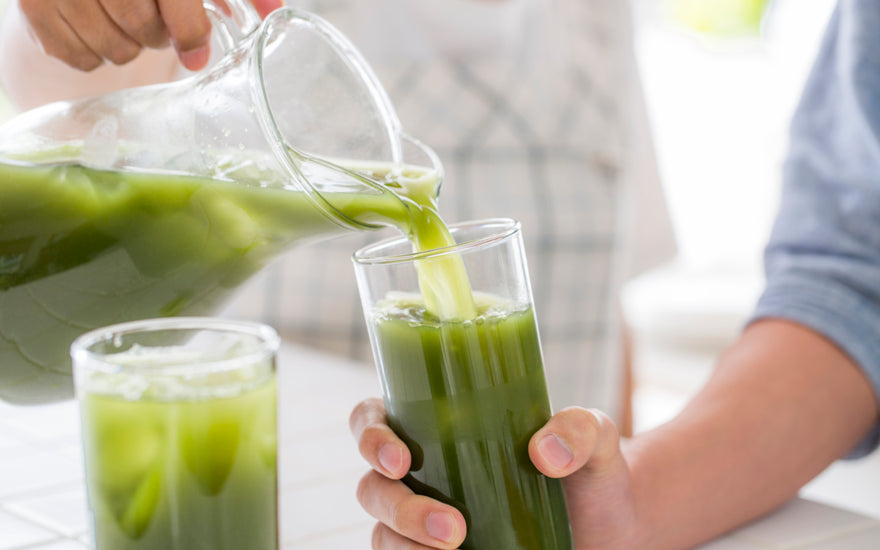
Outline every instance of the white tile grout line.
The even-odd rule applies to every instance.
[[[833,528],[821,534],[814,535],[790,542],[782,543],[781,545],[773,544],[772,548],[776,550],[796,550],[820,543],[833,541],[842,537],[856,534],[860,532],[869,530],[880,526],[880,520],[872,518],[866,518],[864,522],[855,523],[846,527]],[[739,534],[735,531],[727,536],[733,540],[766,547],[767,541],[746,535]]]
[[[6,513],[40,528],[51,532],[62,537],[73,539],[88,533],[88,529],[71,533],[59,528],[54,522],[44,520],[38,513],[31,513],[16,507],[17,502],[8,502],[0,506],[0,510],[2,510]]]
[[[24,515],[16,513],[14,511],[4,507],[0,507],[3,512],[34,527],[39,528],[56,538],[41,541],[37,543],[25,545],[20,548],[29,548],[61,541],[76,541],[85,533],[66,534],[61,532],[55,527],[48,523],[41,522],[34,519],[28,515]],[[15,547],[9,550],[19,550],[20,547]]]
[[[8,549],[11,550],[27,550],[38,549],[45,546],[66,542],[74,544],[80,547],[84,550],[88,548],[83,542],[76,538],[60,537],[62,538],[57,538],[15,547]]]
[[[33,488],[0,497],[0,509],[11,502],[34,498],[53,496],[59,493],[84,486],[84,478],[77,480],[70,480],[50,485]]]
[[[0,510],[16,518],[39,528],[50,532],[61,537],[65,540],[80,536],[83,533],[77,533],[73,535],[63,532],[50,522],[45,522],[30,514],[24,513],[15,507],[23,500],[28,500],[34,498],[49,497],[81,487],[76,483],[64,483],[51,486],[26,491],[0,499]]]

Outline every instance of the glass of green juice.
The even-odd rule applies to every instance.
[[[276,332],[266,325],[216,318],[180,317],[135,321],[93,330],[76,339],[71,346],[75,388],[81,412],[87,493],[91,515],[93,546],[96,550],[168,550],[179,549],[278,550],[277,503],[277,429],[275,363],[280,340]]]
[[[355,252],[355,269],[390,426],[407,443],[412,455],[412,468],[403,481],[417,493],[427,495],[457,507],[464,514],[469,532],[461,550],[571,550],[573,545],[561,480],[544,477],[530,462],[527,447],[530,436],[550,418],[551,411],[520,226],[514,219],[491,219],[449,226],[454,245],[414,253],[408,238],[388,239]],[[474,306],[465,317],[437,317],[422,297],[429,285],[433,294],[472,293]],[[449,265],[463,266],[467,279],[448,275]]]

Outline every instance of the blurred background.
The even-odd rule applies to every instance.
[[[678,242],[679,254],[673,261],[634,280],[624,289],[623,308],[632,326],[635,351],[635,431],[644,430],[673,416],[708,377],[716,356],[736,337],[751,311],[763,284],[761,254],[772,225],[780,186],[781,166],[786,150],[788,125],[835,2],[831,0],[633,0],[637,52],[664,190]],[[880,456],[876,453],[859,462],[838,462],[804,489],[802,495],[875,515],[880,514]]]
[[[787,125],[825,23],[833,7],[833,0],[632,0],[636,34],[636,48],[664,189],[680,251],[676,260],[632,282],[626,289],[624,304],[639,345],[639,383],[647,400],[637,415],[638,426],[644,428],[664,420],[707,373],[704,364],[735,337],[761,286],[761,250],[771,227],[779,185],[780,164],[785,150]],[[15,111],[0,91],[0,122],[9,118]],[[689,358],[663,359],[669,351]],[[0,0],[1,12],[10,0]]]
[[[639,277],[626,287],[622,304],[633,330],[636,362],[635,431],[652,427],[672,416],[707,377],[715,357],[734,339],[753,306],[762,285],[761,250],[770,230],[779,190],[780,166],[785,153],[787,126],[834,3],[830,0],[632,0],[636,34],[636,47],[662,180],[680,252],[674,261]],[[837,464],[806,488],[806,495],[880,517],[880,496],[865,489],[880,486],[880,457],[877,453],[862,462]],[[14,113],[0,91],[0,122]],[[9,0],[0,0],[1,12]]]
[[[637,52],[663,185],[680,251],[674,261],[631,282],[624,291],[624,307],[638,343],[639,386],[657,398],[656,406],[642,410],[636,421],[643,428],[665,419],[657,407],[665,392],[672,414],[680,402],[703,381],[714,356],[737,336],[762,288],[762,253],[776,210],[789,122],[835,1],[831,0],[633,0]]]

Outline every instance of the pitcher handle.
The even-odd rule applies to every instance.
[[[203,5],[212,23],[220,43],[226,52],[232,50],[256,29],[260,25],[261,19],[253,5],[247,0],[204,0]]]

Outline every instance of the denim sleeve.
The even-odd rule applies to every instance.
[[[816,330],[835,343],[862,368],[880,400],[880,3],[875,0],[841,0],[832,16],[817,59],[792,122],[789,149],[783,173],[783,190],[778,215],[765,254],[767,285],[751,320],[769,317],[789,319]],[[880,423],[850,454],[857,457],[871,452],[880,442]]]

